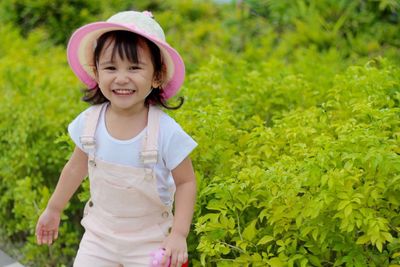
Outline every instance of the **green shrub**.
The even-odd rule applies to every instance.
[[[233,106],[224,99],[215,99],[209,104],[197,107],[197,111],[187,111],[194,122],[183,125],[191,128],[202,147],[198,150],[194,162],[200,165],[201,178],[196,223],[201,264],[209,266],[328,266],[332,265],[361,266],[386,266],[399,263],[400,199],[399,114],[400,84],[399,75],[400,69],[389,64],[384,60],[377,60],[360,67],[351,67],[341,75],[336,76],[331,87],[325,89],[325,94],[313,106],[311,99],[308,105],[302,106],[302,101],[291,104],[290,100],[300,96],[307,88],[302,81],[293,83],[293,78],[282,77],[283,85],[290,89],[279,88],[280,94],[264,97],[268,87],[274,83],[267,80],[264,87],[254,87],[250,90],[233,84],[228,88],[238,100]],[[250,110],[248,119],[243,120],[241,112],[233,112],[236,105],[251,106],[255,101],[247,96],[251,94],[262,99],[265,104],[289,100],[286,109],[272,117],[271,127],[267,126],[257,110]],[[219,90],[218,85],[210,86],[214,69],[212,63],[210,68],[204,68],[202,74],[197,74],[199,87],[193,87],[193,92],[201,89],[200,85],[209,85],[204,94]],[[241,77],[250,81],[258,75]],[[243,92],[242,97],[234,92]]]
[[[58,175],[71,149],[65,138],[55,142],[61,135],[65,134],[67,124],[76,114],[75,110],[80,106],[78,84],[72,73],[66,66],[65,50],[60,48],[52,48],[43,42],[44,35],[38,31],[25,40],[21,39],[17,32],[7,25],[3,25],[0,29],[0,91],[0,160],[0,222],[5,233],[14,243],[23,244],[21,250],[24,255],[23,263],[31,263],[35,266],[54,266],[59,262],[67,262],[75,253],[79,236],[82,231],[77,217],[80,210],[76,199],[72,201],[71,205],[62,218],[63,222],[60,234],[60,241],[50,248],[35,246],[34,230],[37,218],[45,206],[50,195],[58,179]]]
[[[107,1],[93,0],[89,1],[85,0],[76,0],[72,1],[54,0],[50,1],[46,0],[2,0],[0,6],[0,18],[3,23],[12,23],[19,26],[24,36],[36,28],[43,27],[48,34],[48,38],[54,42],[66,45],[67,40],[74,30],[86,23],[92,22],[110,15],[110,9],[124,10],[130,6],[130,1],[118,0]]]
[[[190,257],[194,266],[393,266],[400,265],[399,133],[400,71],[398,64],[398,32],[384,11],[391,10],[391,1],[378,1],[385,7],[373,15],[373,19],[352,12],[335,32],[335,10],[343,11],[343,1],[297,1],[293,6],[284,1],[269,1],[268,12],[287,11],[281,21],[266,20],[263,16],[254,16],[254,10],[229,5],[216,7],[208,2],[184,1],[149,1],[133,4],[144,8],[154,7],[156,17],[167,30],[167,38],[181,53],[187,64],[187,78],[181,93],[187,100],[180,110],[170,114],[200,143],[192,155],[199,186],[193,229],[188,239]],[[28,266],[70,266],[83,230],[79,224],[83,203],[88,197],[87,182],[73,199],[63,214],[59,240],[52,247],[36,246],[33,234],[37,218],[45,206],[73,146],[66,133],[67,124],[87,106],[79,101],[81,85],[67,66],[64,49],[47,40],[62,25],[59,17],[53,25],[48,14],[48,27],[17,28],[5,23],[0,25],[0,204],[0,221],[2,238],[14,243],[22,254],[21,261]],[[26,2],[25,9],[33,19],[51,3],[7,0],[0,3],[0,8]],[[94,19],[86,13],[97,9],[108,17],[115,9],[116,0],[98,7],[81,0],[83,16],[76,20]],[[357,34],[341,37],[359,20],[367,20],[371,27],[357,26]],[[0,9],[11,17],[20,18],[12,9]],[[390,55],[391,62],[378,55]],[[246,7],[255,1],[243,1]],[[19,32],[28,33],[25,38],[21,38]],[[78,4],[67,7],[74,9]]]
[[[384,45],[398,48],[400,38],[398,27],[400,20],[399,14],[400,10],[400,3],[397,1],[375,0],[359,0],[349,1],[345,0],[331,1],[306,0],[286,1],[262,0],[260,1],[248,0],[242,2],[242,7],[244,14],[243,19],[248,20],[255,16],[263,18],[272,24],[279,34],[293,31],[294,34],[290,36],[290,39],[284,38],[284,42],[290,42],[295,46],[307,46],[311,44],[316,46],[320,50],[324,50],[332,48],[341,49],[346,53],[353,52],[364,55],[378,52],[380,45]]]

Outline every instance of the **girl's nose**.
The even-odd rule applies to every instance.
[[[115,82],[119,84],[124,84],[128,82],[129,80],[129,78],[127,74],[123,72],[119,72],[119,74],[118,72],[115,78]]]

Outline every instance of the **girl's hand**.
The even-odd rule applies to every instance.
[[[163,243],[163,248],[165,248],[165,254],[161,262],[161,266],[165,266],[167,262],[168,257],[171,257],[171,267],[181,267],[183,263],[185,263],[188,259],[187,246],[186,242],[186,238],[183,234],[171,232],[171,234],[167,237]]]
[[[36,227],[36,235],[38,245],[45,244],[51,245],[53,241],[55,241],[58,237],[58,232],[60,221],[60,212],[46,208],[39,218]]]

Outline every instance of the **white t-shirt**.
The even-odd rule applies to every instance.
[[[175,168],[186,158],[197,145],[197,144],[170,116],[163,112],[160,118],[160,127],[158,141],[158,150],[159,148],[158,160],[154,168],[156,174],[158,191],[162,202],[168,205],[172,204],[172,197],[175,191],[175,184],[170,171]],[[105,122],[105,112],[106,108],[103,108],[101,112],[95,135],[96,143],[96,157],[108,162],[137,167],[144,167],[139,157],[139,152],[142,151],[143,138],[147,129],[147,127],[141,131],[138,135],[128,140],[120,140],[113,137],[108,133]],[[77,146],[86,153],[89,152],[84,150],[79,140],[84,128],[85,118],[85,113],[94,107],[89,107],[75,118],[68,126],[69,135]]]

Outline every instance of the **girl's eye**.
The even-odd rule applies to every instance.
[[[107,70],[115,70],[116,68],[112,66],[108,66],[103,69]]]
[[[141,68],[138,66],[132,66],[131,65],[130,70],[138,70]]]

